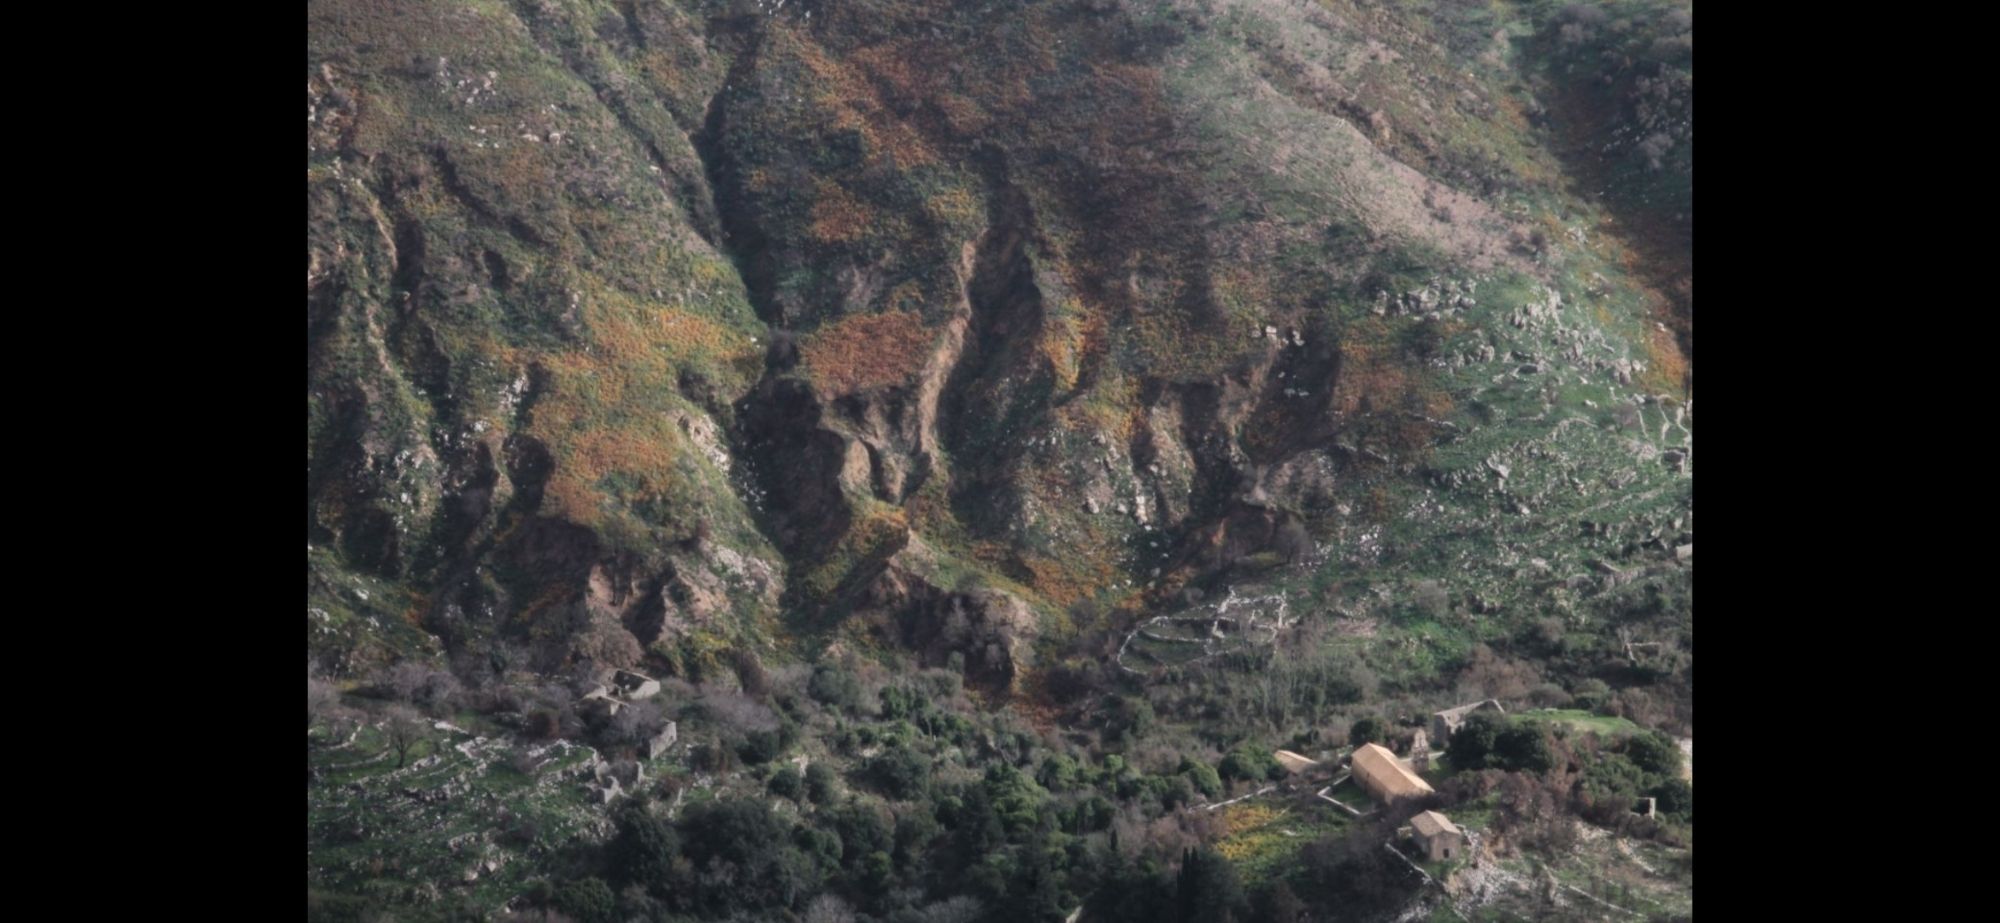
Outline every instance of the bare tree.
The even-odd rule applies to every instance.
[[[609,732],[613,741],[622,744],[637,744],[659,733],[664,725],[664,718],[658,705],[650,701],[641,701],[628,704],[610,719]]]
[[[417,705],[431,712],[447,711],[454,706],[460,696],[462,687],[456,677],[450,673],[417,661],[407,660],[396,664],[378,677],[374,685],[396,702]]]
[[[390,696],[401,703],[413,703],[417,701],[428,681],[431,671],[428,667],[414,661],[402,661],[389,668],[381,683]]]
[[[977,899],[969,896],[959,896],[926,905],[919,910],[919,918],[928,923],[969,923],[980,918],[984,908]]]
[[[803,918],[804,923],[854,923],[856,916],[848,904],[833,894],[823,894],[812,901]]]
[[[408,705],[396,704],[385,710],[385,732],[389,744],[397,753],[397,769],[405,765],[409,751],[419,742],[429,738],[431,727],[421,714]]]
[[[332,708],[338,704],[339,698],[338,689],[332,683],[322,679],[308,676],[308,726],[309,730],[323,718],[327,716]]]
[[[750,733],[776,730],[779,726],[778,717],[771,709],[743,695],[720,689],[707,688],[703,690],[698,700],[699,707],[719,726],[740,733]]]
[[[583,628],[572,636],[570,643],[572,650],[578,658],[598,668],[626,668],[635,665],[644,653],[637,639],[615,619],[608,616],[586,616]]]

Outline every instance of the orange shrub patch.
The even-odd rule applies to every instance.
[[[1683,395],[1689,382],[1690,366],[1673,333],[1658,326],[1650,326],[1644,343],[1648,366],[1640,377],[1640,384],[1648,390],[1659,394]]]
[[[908,382],[922,368],[937,333],[925,325],[918,314],[900,311],[880,314],[851,315],[816,331],[800,346],[804,365],[816,388],[828,396],[846,395]]]
[[[861,239],[869,227],[878,220],[872,209],[849,193],[837,183],[821,181],[818,185],[811,215],[810,235],[820,243],[848,243]]]

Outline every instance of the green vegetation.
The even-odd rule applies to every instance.
[[[1206,810],[1288,778],[1271,753],[1377,742],[1400,750],[1431,711],[1491,696],[1508,705],[1438,747],[1435,806],[1510,843],[1516,878],[1539,881],[1528,862],[1648,915],[1691,911],[1691,874],[1629,897],[1583,870],[1623,861],[1576,840],[1572,817],[1613,830],[1655,870],[1675,870],[1692,839],[1692,795],[1671,737],[1692,729],[1691,6],[1662,0],[1264,4],[1045,0],[1016,4],[550,0],[533,4],[315,0],[309,6],[309,919],[485,919],[508,905],[585,920],[1057,920],[1084,904],[1091,920],[1293,919],[1301,909],[1386,917],[1408,910],[1417,886],[1383,846],[1401,818],[1345,783],[1331,793],[1371,815],[1358,820],[1294,788]],[[664,678],[665,690],[614,715],[578,707],[582,693],[623,667]],[[1282,599],[1283,621],[1222,621],[1223,600]],[[1660,800],[1655,822],[1630,814],[1639,797]],[[680,741],[652,754],[669,719]]]
[[[1640,733],[1643,729],[1631,721],[1621,717],[1601,715],[1574,709],[1542,709],[1520,712],[1517,717],[1522,720],[1562,724],[1580,731],[1595,733],[1608,738],[1629,736]],[[1673,747],[1670,739],[1666,746]]]

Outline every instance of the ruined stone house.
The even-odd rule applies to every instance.
[[[652,759],[664,755],[668,748],[677,741],[677,723],[670,720],[665,722],[663,728],[660,733],[643,742],[640,747],[641,756],[648,759]]]
[[[1469,716],[1479,711],[1491,711],[1501,714],[1505,714],[1504,707],[1495,699],[1488,699],[1479,702],[1462,705],[1434,713],[1431,720],[1430,739],[1441,746],[1449,744],[1450,738]]]
[[[614,672],[611,688],[598,683],[578,701],[577,706],[580,713],[588,720],[595,722],[607,721],[629,704],[646,699],[658,694],[663,687],[659,681],[635,672],[620,669]]]
[[[614,677],[614,683],[621,695],[629,701],[640,701],[658,694],[662,687],[658,680],[626,670],[618,670]]]
[[[588,720],[595,722],[605,721],[613,717],[623,708],[625,703],[609,694],[602,686],[598,686],[585,695],[578,703],[578,711]]]

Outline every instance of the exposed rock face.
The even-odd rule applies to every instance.
[[[928,666],[944,666],[957,654],[962,659],[967,683],[994,691],[1011,692],[1022,669],[1032,665],[1032,645],[1038,633],[1037,615],[1020,599],[1004,591],[989,589],[954,591],[942,589],[917,572],[925,568],[923,548],[908,549],[889,560],[878,577],[864,589],[857,603],[861,613],[879,619],[882,627],[895,640],[918,652]]]
[[[1329,547],[1356,561],[1383,555],[1380,524],[1435,511],[1416,496],[1436,486],[1471,490],[1464,471],[1433,468],[1435,450],[1480,425],[1563,418],[1554,403],[1580,386],[1632,415],[1648,485],[1692,471],[1687,414],[1636,400],[1682,358],[1595,316],[1645,302],[1625,280],[1596,276],[1584,292],[1550,272],[1549,216],[1494,204],[1543,197],[1560,164],[1486,83],[1417,31],[1289,7],[1238,11],[1269,29],[1131,4],[996,6],[838,5],[752,14],[728,3],[636,4],[614,16],[590,5],[415,5],[387,17],[344,0],[309,3],[308,454],[309,634],[331,664],[407,642],[393,626],[415,624],[455,651],[526,646],[537,667],[689,669],[685,653],[758,643],[777,613],[860,614],[934,663],[959,653],[978,684],[1013,688],[1045,617],[1152,605],[1187,584],[1310,559]],[[1480,502],[1529,518],[1554,488],[1508,448],[1481,448]],[[1506,163],[1455,135],[1459,125],[1523,154]],[[1385,56],[1429,62],[1357,81]]]

